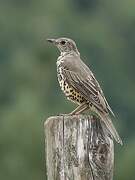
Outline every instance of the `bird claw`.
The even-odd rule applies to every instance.
[[[60,116],[70,116],[75,115],[71,113],[67,114],[60,113],[60,114],[57,115]]]

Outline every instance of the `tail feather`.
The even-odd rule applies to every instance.
[[[109,118],[109,114],[102,112],[98,110],[96,110],[98,109],[93,106],[92,107],[92,110],[96,113],[98,114],[101,119],[105,124],[109,132],[113,137],[116,141],[118,143],[122,145],[123,145],[122,141],[120,137],[113,124],[110,117]]]
[[[123,145],[122,141],[120,137],[113,124],[108,114],[100,113],[98,111],[98,113],[105,124],[108,129],[110,133],[114,138],[116,141],[117,142],[122,145]]]

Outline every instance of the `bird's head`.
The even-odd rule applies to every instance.
[[[47,39],[47,41],[51,43],[57,47],[61,53],[75,52],[75,53],[79,54],[79,51],[78,53],[77,47],[75,43],[72,39],[66,38],[58,38],[56,39]]]

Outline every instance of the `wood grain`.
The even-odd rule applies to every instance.
[[[114,153],[114,146],[112,138],[109,135],[107,131],[103,122],[98,119],[94,116],[87,115],[77,115],[75,116],[61,116],[51,117],[46,120],[44,125],[45,135],[45,152],[46,158],[47,174],[48,180],[113,180]]]

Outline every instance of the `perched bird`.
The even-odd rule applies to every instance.
[[[66,38],[60,38],[56,39],[47,39],[47,40],[58,48],[60,52],[60,55],[57,60],[57,70],[58,80],[61,88],[68,100],[70,100],[75,103],[79,105],[78,106],[75,110],[70,113],[70,115],[79,114],[87,110],[88,109],[90,109],[96,113],[104,122],[109,132],[114,138],[118,143],[122,144],[122,141],[117,132],[113,124],[109,115],[109,111],[110,112],[114,115],[107,101],[99,84],[95,78],[92,72],[86,64],[81,60],[80,55],[80,54],[75,43],[72,39]]]

